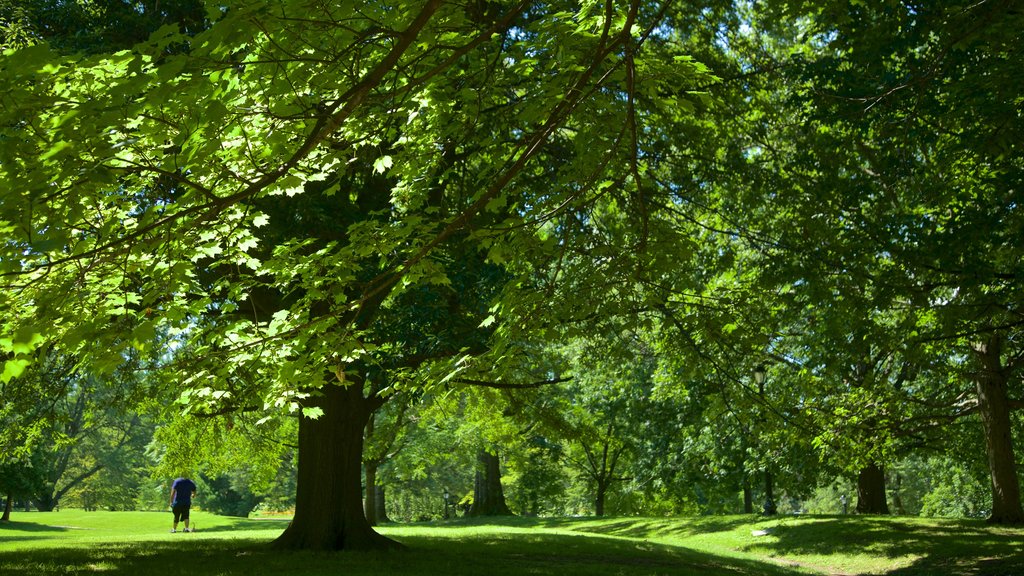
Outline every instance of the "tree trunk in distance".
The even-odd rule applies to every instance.
[[[12,495],[8,494],[6,498],[4,511],[1,517],[0,515],[0,521],[5,522],[10,522],[10,516],[13,506]]]
[[[377,498],[376,485],[376,477],[377,465],[373,462],[367,462],[364,464],[365,474],[365,488],[364,511],[366,519],[370,526],[374,526],[378,525],[376,496]]]
[[[598,481],[595,496],[595,516],[599,517],[603,517],[605,512],[605,504],[608,487],[608,483]]]
[[[897,474],[895,479],[896,487],[893,495],[894,505],[897,515],[908,515],[902,500],[902,478],[901,474]]]
[[[749,478],[745,477],[743,483],[743,491],[744,513],[749,514],[753,514],[753,493]]]
[[[373,406],[363,395],[361,378],[350,377],[345,385],[326,385],[318,395],[311,398],[310,405],[321,407],[324,413],[317,419],[300,416],[298,467],[295,516],[288,527],[274,543],[277,548],[315,550],[372,550],[402,548],[400,544],[376,533],[367,521],[363,510],[361,477],[362,463],[363,432]]]
[[[474,500],[468,514],[470,516],[506,516],[512,514],[506,503],[503,493],[498,455],[482,450],[478,455],[478,461],[474,489]]]
[[[987,522],[999,524],[1024,524],[1024,513],[1022,509],[1018,474],[1013,450],[1009,400],[1007,391],[1008,375],[1001,358],[1002,340],[1000,333],[993,333],[986,342],[974,345],[981,363],[981,370],[976,379],[979,413],[982,421],[990,473],[993,507]]]
[[[36,507],[39,512],[52,512],[57,506],[58,502],[54,497],[52,491],[44,493],[40,493],[35,501]]]
[[[380,485],[374,486],[376,511],[376,519],[379,524],[383,524],[390,523],[391,521],[386,512],[386,492],[384,487]]]
[[[765,501],[762,513],[765,515],[773,515],[777,514],[777,505],[774,496],[774,480],[773,473],[769,470],[765,470]]]
[[[861,469],[858,476],[856,514],[890,514],[886,499],[885,480],[884,470],[876,464],[871,464]]]

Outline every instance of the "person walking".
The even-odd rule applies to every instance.
[[[184,521],[184,532],[193,532],[190,528],[190,514],[191,500],[196,494],[197,487],[195,483],[188,478],[183,476],[178,478],[173,481],[170,495],[170,504],[174,517],[171,533],[176,533],[180,519]]]

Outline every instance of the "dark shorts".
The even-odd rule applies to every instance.
[[[190,517],[190,504],[177,504],[172,507],[172,511],[174,515],[174,522],[176,523],[182,520],[188,520]]]

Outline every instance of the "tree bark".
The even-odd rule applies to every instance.
[[[603,439],[600,443],[600,452],[594,451],[585,441],[581,444],[586,456],[586,462],[589,467],[588,473],[595,485],[595,492],[594,499],[596,516],[603,516],[608,491],[613,483],[617,480],[615,473],[619,459],[625,449],[625,445],[621,445],[614,449],[612,444],[615,433],[615,423],[613,420],[608,426]]]
[[[765,515],[773,515],[777,514],[777,507],[774,496],[774,480],[772,472],[769,470],[765,470],[765,500],[762,513]]]
[[[749,514],[753,514],[753,493],[749,478],[745,477],[743,481],[743,491],[744,513]]]
[[[51,487],[49,490],[39,493],[35,501],[36,508],[40,512],[52,512],[60,502],[55,498],[55,494]]]
[[[4,509],[2,516],[0,516],[0,522],[9,522],[12,509],[13,505],[13,499],[12,495],[8,494],[6,498]]]
[[[603,517],[605,512],[605,501],[608,488],[608,484],[603,482],[598,482],[595,495],[595,516],[599,517]]]
[[[379,405],[379,400],[363,397],[363,377],[346,375],[348,381],[337,385],[327,385],[315,396],[310,399],[309,405],[322,408],[323,413],[318,419],[300,416],[298,467],[295,516],[289,526],[273,544],[278,548],[314,550],[364,550],[402,548],[400,544],[377,533],[368,523],[363,508],[361,484],[363,432],[369,416]]]
[[[983,426],[990,474],[993,506],[987,522],[1001,524],[1024,524],[1024,513],[1022,509],[1019,482],[1012,441],[1010,413],[1010,403],[1007,390],[1009,371],[1002,363],[1002,336],[998,333],[993,333],[986,342],[974,345],[975,350],[982,365],[976,379],[979,412]]]
[[[896,487],[893,494],[894,506],[898,515],[908,515],[902,500],[902,476],[898,473],[895,479]]]
[[[875,463],[861,469],[858,476],[857,493],[858,499],[856,509],[857,514],[890,514],[886,498],[884,469]]]
[[[474,500],[468,514],[470,516],[506,516],[512,514],[506,503],[503,492],[498,455],[482,450],[478,455],[478,464],[475,478],[474,493]]]
[[[377,464],[374,462],[367,462],[364,464],[365,474],[365,488],[364,511],[367,521],[372,526],[378,525],[377,510],[377,501],[376,480]]]
[[[375,485],[374,488],[375,493],[376,517],[378,524],[383,524],[390,523],[391,521],[386,512],[386,492],[384,487],[380,485]]]

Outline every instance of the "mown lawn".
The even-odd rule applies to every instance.
[[[0,525],[0,576],[92,574],[158,576],[173,575],[374,575],[391,574],[432,575],[658,575],[698,574],[707,575],[874,574],[909,575],[934,574],[1000,575],[1024,574],[1024,529],[989,528],[981,522],[907,518],[837,517],[783,517],[768,519],[746,516],[683,518],[535,519],[512,518],[489,522],[464,521],[384,527],[381,531],[409,546],[407,551],[387,553],[280,553],[266,546],[284,527],[286,521],[227,518],[201,512],[192,513],[199,532],[170,534],[170,513],[153,512],[87,512],[67,510],[53,513],[15,513],[14,522]]]

